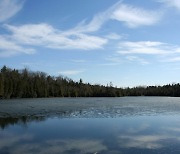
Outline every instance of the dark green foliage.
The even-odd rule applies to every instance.
[[[120,96],[115,94],[119,94],[119,88],[107,87],[100,85],[92,85],[83,83],[82,79],[80,79],[78,83],[66,77],[59,76],[57,77],[48,76],[48,75],[42,72],[32,72],[26,69],[20,70],[13,70],[5,66],[1,69],[0,74],[0,98],[30,98],[51,97],[98,97],[111,96],[113,97],[118,96]]]
[[[52,97],[110,97],[133,96],[173,96],[180,97],[180,84],[176,84],[161,86],[136,87],[132,88],[121,88],[113,87],[113,84],[110,82],[109,86],[97,85],[92,85],[88,83],[83,83],[83,81],[81,78],[78,83],[66,77],[58,76],[60,77],[55,77],[49,76],[42,72],[32,72],[26,69],[20,70],[13,70],[4,66],[0,72],[0,98],[29,98]]]
[[[0,74],[0,97],[3,97],[4,93],[4,78],[2,74]]]

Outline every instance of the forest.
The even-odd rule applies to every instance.
[[[140,86],[132,88],[126,87],[128,88],[121,88],[113,87],[112,83],[106,86],[97,84],[83,83],[83,80],[81,79],[77,82],[67,77],[61,76],[54,77],[47,74],[43,72],[34,72],[29,70],[25,68],[21,70],[13,69],[3,66],[0,71],[0,99],[21,98],[31,98],[54,97],[111,97],[134,96],[169,96],[180,97],[180,84],[170,84],[162,86]]]

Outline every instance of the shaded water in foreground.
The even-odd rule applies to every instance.
[[[175,154],[180,153],[180,98],[158,97],[128,97],[124,98],[95,98],[73,99],[34,99],[16,100],[0,101],[0,154],[13,153],[36,153],[40,154],[59,153],[71,154],[88,153],[88,154],[103,153],[113,154],[120,153],[140,153],[145,154],[160,153]],[[14,108],[16,104],[18,108]],[[14,106],[13,110],[10,106]]]

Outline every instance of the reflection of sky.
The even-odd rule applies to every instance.
[[[10,153],[20,154],[27,153],[25,154],[32,153],[46,154],[55,153],[62,153],[66,152],[73,153],[94,153],[98,151],[107,150],[106,146],[102,144],[102,141],[96,140],[77,139],[75,140],[68,139],[64,140],[58,139],[60,140],[47,140],[37,143],[30,142],[21,144],[21,140],[27,141],[30,138],[25,138],[24,136],[20,137],[15,136],[11,137],[16,139],[16,143],[14,142],[9,142],[11,143],[7,145],[12,147]],[[2,140],[0,143],[2,143],[6,142],[6,140]],[[18,143],[20,144],[17,144]],[[18,146],[15,146],[16,145]]]
[[[152,116],[137,116],[133,117],[111,118],[77,119],[61,119],[55,118],[47,119],[44,121],[35,121],[27,122],[26,127],[17,124],[6,127],[4,130],[0,130],[0,153],[13,153],[17,154],[22,153],[38,153],[42,154],[47,153],[84,153],[133,153],[142,153],[165,153],[177,153],[180,149],[180,126],[178,118],[180,119],[180,116],[158,116],[160,117]]]

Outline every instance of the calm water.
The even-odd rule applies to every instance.
[[[14,100],[0,101],[0,154],[13,153],[18,154],[23,153],[44,154],[54,153],[77,154],[81,153],[96,154],[100,153],[104,154],[129,153],[145,154],[149,153],[168,154],[172,153],[176,154],[180,153],[180,98],[158,97],[127,97],[123,98],[96,98],[58,99],[34,99]]]

